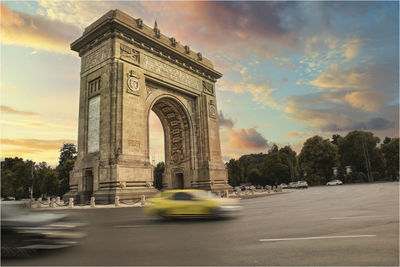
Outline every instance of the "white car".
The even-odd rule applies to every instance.
[[[327,186],[336,185],[341,185],[344,183],[340,180],[334,180],[330,181],[326,184]]]

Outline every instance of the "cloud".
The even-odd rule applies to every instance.
[[[345,100],[352,106],[361,110],[368,112],[372,112],[376,111],[382,107],[385,101],[385,93],[383,92],[353,92],[345,95]]]
[[[38,1],[46,17],[74,24],[82,28],[87,26],[109,10],[117,8],[136,18],[141,16],[145,23],[152,26],[156,18],[160,31],[168,36],[172,35],[183,44],[188,44],[198,49],[204,47],[211,53],[218,52],[229,53],[232,57],[241,58],[250,55],[253,55],[256,50],[258,55],[264,57],[278,53],[276,47],[292,47],[296,42],[296,37],[282,24],[282,15],[286,9],[292,9],[295,5],[267,2],[233,2],[201,1],[181,1],[155,2],[151,1],[139,2],[108,2],[72,1],[68,2],[48,1]]]
[[[1,140],[2,146],[8,146],[21,147],[18,149],[26,149],[32,152],[34,151],[41,152],[48,150],[59,150],[65,142],[66,143],[76,143],[76,140],[61,139],[55,140],[30,139],[14,139],[2,138]]]
[[[398,131],[396,121],[399,114],[392,111],[396,108],[389,109],[384,106],[374,112],[366,112],[363,110],[346,104],[346,102],[341,103],[337,100],[333,101],[329,101],[324,93],[316,93],[299,96],[294,96],[287,98],[285,112],[286,118],[304,123],[308,127],[314,131],[317,129],[324,132],[344,132],[354,130],[367,130],[382,131],[384,130],[391,135],[398,135]]]
[[[13,93],[20,94],[22,93],[22,91],[13,86],[7,85],[2,85],[2,90],[8,91]]]
[[[234,124],[233,120],[229,118],[225,118],[221,109],[218,114],[219,127],[225,127],[229,129],[232,129],[234,125]]]
[[[1,104],[0,109],[1,113],[6,114],[14,115],[31,116],[40,116],[40,114],[35,112],[26,111],[22,111],[14,109],[8,106],[2,105]]]
[[[243,129],[242,127],[241,129],[235,130],[231,130],[229,133],[229,144],[233,147],[235,148],[246,149],[254,150],[263,149],[267,148],[268,144],[267,140],[258,132],[253,128]]]
[[[293,132],[289,133],[285,133],[284,136],[298,138],[302,136],[298,133],[296,132]]]
[[[222,84],[221,82],[219,90],[224,91],[230,91],[234,92],[238,94],[246,93],[246,92],[251,94],[253,98],[252,99],[254,102],[263,106],[269,106],[275,109],[282,109],[282,106],[274,95],[277,90],[276,88],[271,87],[269,83],[260,84],[250,83],[241,83],[230,85],[232,84]]]
[[[361,45],[361,41],[358,39],[354,38],[354,39],[349,40],[341,47],[344,49],[344,53],[343,54],[345,58],[345,62],[348,61],[349,61],[354,58],[360,53]]]
[[[61,53],[72,53],[69,47],[70,43],[79,37],[82,32],[77,26],[56,20],[48,19],[44,17],[31,15],[11,10],[5,4],[1,4],[1,43],[8,45],[15,45],[27,47],[31,47],[37,50],[43,50]]]
[[[323,127],[323,130],[326,131],[335,132],[335,131],[339,132],[357,130],[368,130],[372,131],[374,130],[378,131],[382,130],[386,130],[393,127],[394,126],[394,122],[383,118],[377,117],[379,118],[373,118],[367,121],[363,121],[353,122],[349,124],[342,126],[335,123],[334,122],[330,123]]]
[[[370,89],[373,85],[372,80],[373,74],[366,70],[344,70],[337,64],[332,64],[327,71],[320,73],[316,79],[311,81],[309,84],[323,89],[340,90],[347,90],[351,89],[362,90]]]
[[[72,123],[65,123],[61,124],[42,122],[44,121],[30,120],[23,120],[19,121],[13,120],[3,120],[0,122],[4,125],[7,125],[20,127],[39,128],[52,129],[56,128],[63,129],[71,129],[75,130],[77,129],[77,125],[75,121]]]

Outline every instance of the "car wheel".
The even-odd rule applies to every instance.
[[[210,213],[211,217],[218,219],[222,217],[222,213],[220,208],[219,207],[215,207],[213,208],[212,208]]]

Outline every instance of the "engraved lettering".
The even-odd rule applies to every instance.
[[[198,90],[202,90],[202,85],[201,80],[195,77],[177,69],[164,63],[149,56],[143,55],[144,67],[146,69],[162,76],[180,83]]]

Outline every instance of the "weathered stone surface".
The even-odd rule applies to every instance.
[[[90,197],[94,196],[98,202],[114,202],[116,197],[122,200],[139,199],[143,196],[149,196],[157,192],[153,187],[153,174],[149,159],[149,133],[148,119],[151,109],[157,114],[163,126],[165,135],[165,172],[163,176],[163,184],[165,188],[200,188],[216,191],[233,190],[227,183],[227,173],[221,158],[219,130],[215,91],[215,81],[223,75],[213,69],[212,63],[203,56],[180,44],[173,38],[169,38],[145,25],[140,19],[135,19],[118,10],[112,10],[84,30],[84,35],[70,45],[82,57],[78,136],[78,157],[73,170],[70,175],[70,190],[63,199],[72,197],[81,203],[90,201]]]

